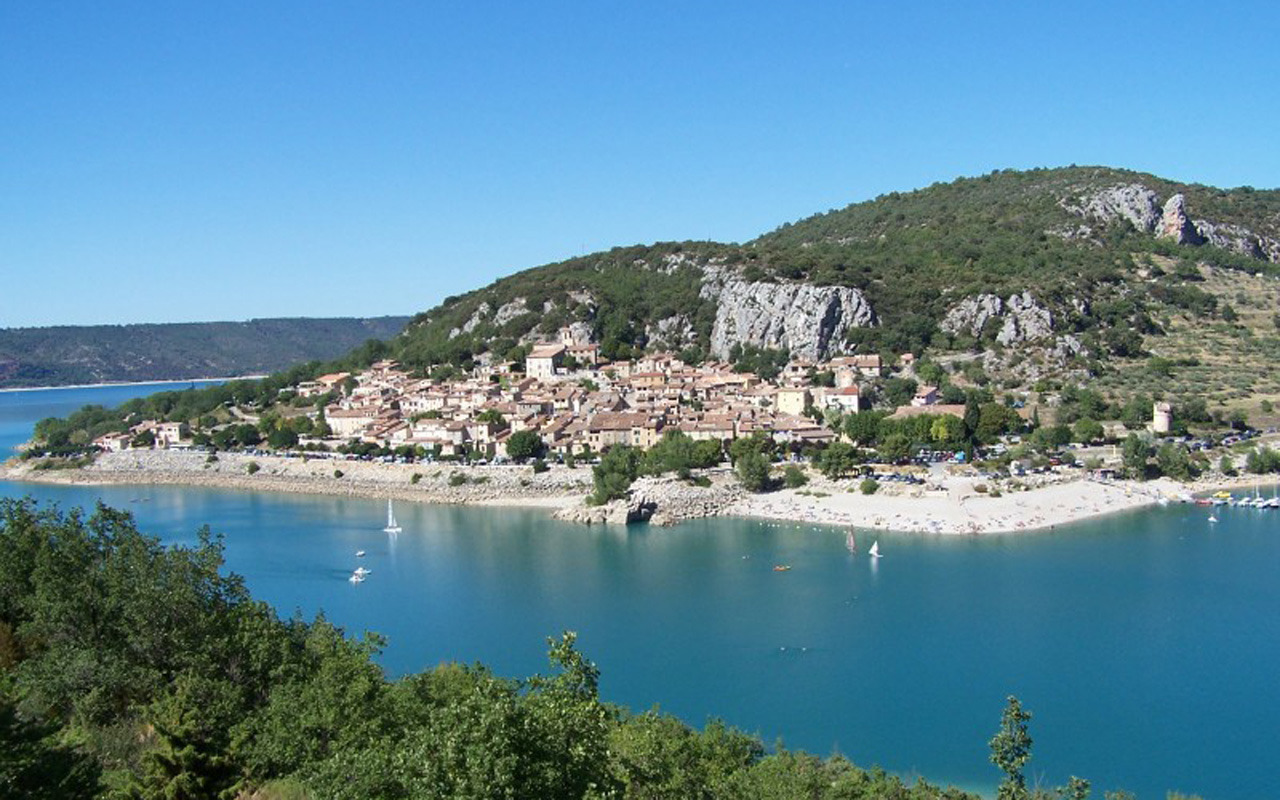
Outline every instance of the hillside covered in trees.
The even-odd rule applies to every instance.
[[[625,358],[652,348],[725,358],[733,344],[786,350],[807,357],[854,353],[954,355],[979,359],[988,372],[1013,384],[1029,385],[1042,378],[1100,376],[1158,357],[1190,367],[1206,363],[1213,349],[1227,348],[1262,363],[1280,349],[1272,297],[1280,283],[1280,191],[1243,188],[1224,190],[1111,168],[1071,167],[1025,171],[1008,170],[885,196],[789,224],[746,243],[672,242],[622,247],[520,272],[421,313],[390,346],[389,355],[424,371],[441,364],[465,366],[480,358],[518,359],[525,344],[551,337],[570,324],[599,344],[605,358]],[[827,325],[836,336],[816,350],[798,346],[795,332]],[[1211,329],[1210,341],[1181,335],[1190,328]],[[777,325],[754,324],[752,317],[780,319]]]
[[[224,322],[81,326],[0,329],[0,388],[190,379],[272,373],[303,362],[338,358],[370,339],[388,339],[402,330],[408,319],[404,317],[371,318],[287,318]]]

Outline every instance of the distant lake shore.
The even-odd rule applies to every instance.
[[[31,392],[61,389],[88,389],[135,386],[164,386],[195,383],[222,383],[240,380],[258,380],[268,376],[264,374],[223,377],[207,377],[176,379],[133,381],[110,382],[21,387],[8,387],[0,388],[0,393],[21,392]]]

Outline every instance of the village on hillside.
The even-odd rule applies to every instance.
[[[226,405],[220,417],[202,416],[200,422],[133,418],[127,428],[96,436],[90,442],[105,453],[140,449],[245,449],[259,453],[327,455],[398,462],[443,461],[484,464],[592,462],[619,445],[648,451],[673,435],[714,446],[710,464],[732,456],[734,441],[766,442],[773,457],[811,458],[829,478],[861,471],[860,463],[982,465],[1012,477],[1075,466],[1098,478],[1167,476],[1186,481],[1214,468],[1229,478],[1242,466],[1253,472],[1271,472],[1277,465],[1266,434],[1235,418],[1227,432],[1191,434],[1180,414],[1207,419],[1206,409],[1138,399],[1125,409],[1124,420],[1088,413],[1102,401],[1088,390],[1065,389],[1049,400],[973,385],[957,364],[949,371],[904,352],[888,362],[879,355],[842,355],[815,362],[773,353],[764,378],[739,362],[714,361],[692,364],[671,353],[649,353],[630,360],[604,360],[583,328],[562,327],[555,341],[529,345],[523,362],[480,357],[468,372],[447,366],[425,378],[385,358],[358,372],[332,372],[282,388],[276,401]]]
[[[326,425],[323,436],[301,437],[298,446],[338,446],[355,441],[390,449],[409,447],[422,454],[502,462],[514,458],[506,446],[520,431],[534,432],[552,457],[596,455],[615,445],[652,448],[667,431],[679,431],[695,441],[729,442],[761,432],[794,449],[830,443],[840,436],[825,423],[833,411],[841,415],[867,409],[864,386],[889,372],[880,355],[840,356],[820,363],[793,359],[770,381],[718,360],[690,366],[671,353],[655,353],[630,361],[603,361],[596,346],[570,328],[563,328],[557,342],[533,346],[523,363],[480,363],[467,375],[445,380],[414,377],[394,361],[383,360],[356,374],[339,371],[296,386],[298,398],[331,398],[326,406],[306,412]],[[190,446],[192,440],[186,425],[147,420],[127,431],[99,436],[93,443],[108,452],[134,447],[143,433],[149,446],[164,448]],[[942,403],[938,388],[921,384],[909,404],[899,407],[892,415],[900,419],[922,413],[964,416],[965,405]],[[899,356],[899,371],[911,375],[913,356]]]

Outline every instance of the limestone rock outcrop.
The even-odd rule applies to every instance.
[[[1019,295],[1011,295],[1006,301],[1006,311],[1001,329],[996,338],[999,343],[1006,346],[1022,342],[1041,340],[1053,334],[1052,317],[1048,309],[1038,304],[1027,291]]]
[[[1196,220],[1194,224],[1197,232],[1205,243],[1252,258],[1274,262],[1280,262],[1280,241],[1268,237],[1260,236],[1241,226],[1227,223],[1217,224],[1202,220]]]
[[[652,343],[656,343],[668,349],[677,350],[696,342],[697,335],[688,317],[683,314],[676,314],[646,325],[645,336]]]
[[[1070,203],[1064,200],[1062,204],[1069,211],[1107,223],[1120,219],[1128,220],[1136,230],[1147,233],[1153,232],[1162,217],[1157,194],[1141,184],[1123,184],[1102,189],[1079,199],[1078,203]]]
[[[870,304],[860,291],[854,288],[793,283],[748,282],[731,277],[719,287],[717,311],[711,338],[711,353],[718,358],[726,358],[734,344],[741,343],[770,348],[786,349],[799,358],[820,359],[842,350],[845,337],[851,328],[875,326],[876,317]]]
[[[523,297],[517,297],[498,308],[492,320],[494,325],[500,326],[505,324],[515,318],[529,312],[527,299]]]
[[[1004,300],[993,294],[983,294],[963,299],[948,311],[940,325],[942,330],[953,335],[964,334],[979,338],[990,320],[998,320],[1001,324],[995,340],[1006,346],[1025,342],[1042,340],[1053,335],[1053,321],[1051,312],[1037,301],[1028,291],[1020,294],[1013,294]]]
[[[1204,243],[1204,239],[1186,213],[1184,196],[1179,193],[1173,195],[1164,205],[1162,216],[1156,234],[1160,238],[1166,238],[1174,240],[1178,244],[1199,245]]]

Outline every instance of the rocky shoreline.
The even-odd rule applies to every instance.
[[[145,485],[177,485],[361,497],[445,504],[468,504],[558,506],[574,503],[591,490],[591,470],[557,468],[535,475],[530,467],[506,466],[469,467],[441,464],[392,464],[319,458],[295,458],[218,453],[214,459],[200,451],[133,450],[100,455],[93,464],[78,469],[38,470],[26,465],[10,463],[0,467],[0,480],[77,485],[122,484]]]
[[[639,478],[626,499],[591,507],[584,500],[592,490],[591,469],[556,466],[536,475],[529,466],[465,466],[441,464],[393,464],[322,458],[292,458],[222,453],[213,458],[203,452],[142,450],[103,454],[93,464],[77,469],[39,469],[15,460],[0,466],[0,480],[71,485],[172,485],[346,496],[444,504],[531,506],[553,509],[556,519],[583,524],[626,524],[643,520],[654,526],[671,526],[688,519],[727,516],[897,531],[948,534],[1006,533],[1044,529],[1173,500],[1183,493],[1254,486],[1253,478],[1207,478],[1190,485],[1163,480],[1144,483],[1124,481],[1102,482],[1075,475],[1055,476],[996,486],[970,476],[943,475],[927,486],[885,485],[873,495],[863,495],[852,480],[830,481],[812,472],[807,487],[760,494],[746,493],[728,468],[707,472],[708,485],[700,486],[669,476]]]

